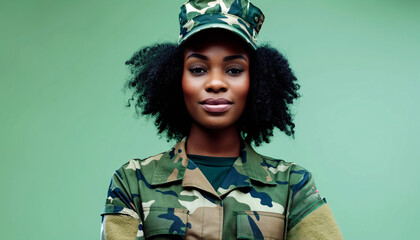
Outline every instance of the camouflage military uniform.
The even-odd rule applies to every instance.
[[[239,239],[285,239],[288,231],[292,229],[313,211],[327,203],[319,195],[310,173],[296,164],[270,158],[257,154],[248,144],[243,144],[240,157],[236,161],[219,189],[215,190],[192,161],[188,161],[185,150],[185,139],[177,144],[169,151],[142,160],[136,159],[130,161],[117,170],[112,179],[103,215],[125,215],[132,219],[131,224],[136,224],[137,239]]]

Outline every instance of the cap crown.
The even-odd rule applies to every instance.
[[[179,15],[180,21],[180,32],[179,43],[181,43],[194,33],[204,29],[213,28],[223,28],[234,32],[241,36],[245,40],[253,47],[256,49],[257,37],[265,18],[261,10],[247,0],[190,0],[181,6],[181,11]]]

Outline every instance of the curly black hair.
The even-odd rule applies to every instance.
[[[160,135],[166,132],[167,140],[179,140],[188,135],[192,120],[185,107],[181,83],[183,69],[184,55],[184,47],[171,43],[162,43],[142,48],[124,63],[129,66],[131,71],[131,76],[127,82],[125,88],[132,91],[132,95],[128,102],[129,107],[133,102],[138,115],[142,114],[148,116],[155,117],[155,125]],[[298,91],[299,85],[295,76],[289,66],[287,59],[275,49],[268,45],[258,46],[257,51],[250,51],[250,88],[245,110],[238,122],[241,136],[248,143],[254,143],[257,147],[263,142],[269,143],[275,126],[289,136],[294,136],[294,127],[293,118],[290,107],[294,100],[300,97]]]

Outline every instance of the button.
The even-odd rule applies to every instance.
[[[259,21],[259,20],[258,16],[255,16],[255,19],[254,19],[257,24]]]

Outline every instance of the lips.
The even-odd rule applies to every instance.
[[[231,107],[233,103],[230,101],[224,98],[208,98],[201,102],[200,103],[204,109],[205,111],[213,113],[221,113],[225,112]]]

